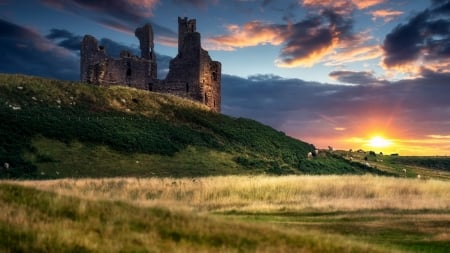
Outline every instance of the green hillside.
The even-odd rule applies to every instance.
[[[109,88],[70,82],[18,75],[0,74],[0,116],[2,120],[0,127],[0,177],[7,178],[109,177],[116,176],[193,176],[264,173],[275,174],[310,174],[381,173],[377,170],[358,163],[350,163],[341,157],[333,154],[322,153],[319,158],[307,160],[307,153],[315,149],[313,145],[299,141],[269,127],[249,119],[235,118],[212,112],[203,105],[173,96],[116,86]]]

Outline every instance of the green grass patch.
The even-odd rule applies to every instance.
[[[391,250],[397,250],[409,252],[447,252],[450,246],[450,242],[448,239],[450,223],[448,210],[425,210],[421,211],[395,210],[386,209],[384,210],[372,210],[325,212],[318,210],[314,212],[309,211],[292,213],[279,213],[275,212],[269,213],[229,212],[218,215],[238,220],[257,223],[272,224],[288,229],[301,230],[310,230],[319,231],[325,234],[327,233],[336,234],[362,242],[370,243]]]
[[[91,145],[76,141],[67,143],[41,137],[35,138],[32,142],[32,146],[34,150],[38,150],[38,153],[28,152],[25,155],[25,159],[37,167],[37,176],[42,179],[47,178],[80,178],[123,177],[127,176],[140,177],[168,176],[177,177],[204,176],[213,175],[236,174],[242,173],[244,170],[233,162],[233,155],[227,152],[223,152],[203,147],[188,147],[177,153],[171,156],[167,156],[158,154],[134,153],[119,152],[105,145]]]
[[[397,165],[401,164],[405,165],[421,167],[425,168],[438,170],[449,171],[450,173],[450,157],[435,157],[405,156],[399,156],[395,157],[392,157],[388,160],[393,164]]]

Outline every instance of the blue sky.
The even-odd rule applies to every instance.
[[[375,135],[381,135],[397,144],[390,147],[388,151],[410,154],[450,154],[450,83],[450,0],[399,0],[288,0],[284,1],[262,0],[123,0],[110,1],[65,0],[0,0],[0,72],[20,73],[72,80],[79,80],[79,42],[85,34],[93,35],[106,45],[109,52],[116,54],[122,49],[137,51],[138,41],[133,34],[134,28],[151,22],[155,35],[155,49],[158,55],[159,78],[163,78],[171,57],[177,54],[177,16],[197,19],[197,30],[202,34],[202,45],[214,59],[222,62],[223,114],[252,118],[274,127],[290,135],[323,147],[330,145],[340,148],[360,148],[369,149],[368,140]]]

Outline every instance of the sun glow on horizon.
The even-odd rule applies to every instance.
[[[368,141],[367,145],[374,148],[385,148],[390,146],[394,143],[391,140],[383,138],[384,137],[379,136],[375,136],[368,140]]]
[[[354,150],[373,151],[377,153],[390,154],[399,154],[403,156],[450,156],[450,134],[440,134],[426,135],[422,138],[418,137],[405,137],[397,135],[399,137],[393,138],[391,133],[389,138],[380,134],[366,135],[366,138],[354,136],[350,137],[341,136],[343,137],[329,138],[331,137],[309,139],[305,137],[299,138],[313,144],[322,149],[326,149],[327,146],[331,146],[336,150]]]

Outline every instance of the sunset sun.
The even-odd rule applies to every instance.
[[[380,136],[374,136],[368,141],[368,145],[375,148],[384,148],[389,146],[392,145],[392,141],[391,141]]]

